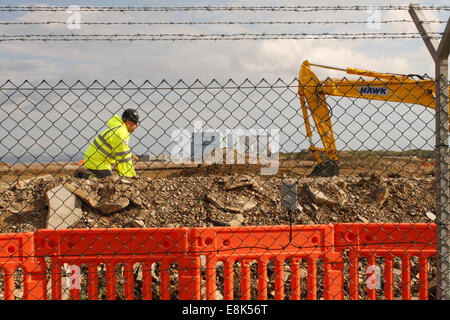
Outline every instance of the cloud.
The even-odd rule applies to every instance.
[[[314,63],[344,68],[350,67],[359,68],[381,72],[411,73],[413,69],[413,65],[421,59],[423,59],[423,53],[415,55],[412,60],[410,55],[396,55],[388,52],[384,53],[361,50],[361,45],[340,41],[330,41],[319,44],[315,40],[301,41],[282,40],[280,41],[266,41],[258,44],[239,59],[242,69],[249,74],[274,74],[293,75],[297,76],[303,61],[307,60]],[[320,77],[341,77],[346,76],[343,72],[330,70],[318,69],[317,74]]]
[[[38,72],[40,68],[44,67],[45,66],[45,62],[43,60],[39,59],[33,59],[22,61],[24,60],[12,60],[12,59],[7,62],[3,62],[2,65],[1,69],[5,71],[6,71],[6,73],[10,72],[17,73],[22,73],[31,71],[34,72]]]

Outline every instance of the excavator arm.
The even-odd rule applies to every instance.
[[[298,92],[305,124],[307,137],[310,143],[310,150],[317,164],[310,176],[334,176],[339,174],[338,155],[331,119],[331,114],[326,101],[326,95],[385,101],[400,102],[421,105],[435,109],[435,84],[434,79],[426,79],[422,77],[415,79],[413,75],[389,74],[351,68],[344,69],[314,64],[304,61],[300,70]],[[319,67],[344,71],[348,74],[352,74],[362,76],[355,80],[326,78],[323,82],[312,72],[311,66]],[[316,148],[312,140],[312,130],[309,118],[310,113],[322,142],[324,148]],[[322,161],[319,151],[326,152],[328,160]],[[362,79],[363,76],[370,79]]]

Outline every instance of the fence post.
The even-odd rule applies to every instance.
[[[450,17],[447,23],[443,36],[440,42],[432,35],[432,31],[428,23],[426,23],[423,15],[418,4],[411,4],[409,12],[427,47],[435,62],[435,69],[436,115],[435,119],[436,127],[436,205],[437,227],[436,231],[437,239],[437,299],[442,300],[450,300],[450,229],[449,198],[448,137],[449,132],[448,127],[448,59],[450,48]]]

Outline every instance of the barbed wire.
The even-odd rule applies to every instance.
[[[223,34],[214,33],[208,34],[189,34],[181,33],[151,34],[140,33],[134,34],[47,34],[49,35],[37,34],[9,35],[4,34],[0,36],[0,42],[5,41],[185,41],[208,40],[265,40],[288,39],[333,39],[337,40],[342,39],[400,39],[421,38],[420,34],[416,32],[404,32],[390,33],[386,32],[382,33],[377,32],[341,33],[325,33],[245,33]],[[437,38],[442,37],[443,33],[439,32],[434,32],[427,35]]]
[[[128,6],[124,7],[116,6],[85,6],[76,7],[81,11],[95,11],[104,12],[111,11],[115,12],[144,11],[166,12],[173,11],[292,11],[299,12],[322,11],[345,11],[378,10],[386,11],[389,10],[409,10],[409,6],[404,6],[400,5],[396,6],[391,5],[373,6],[357,6],[341,6],[336,6],[162,6],[148,7]],[[5,11],[9,12],[18,11],[65,11],[69,9],[69,7],[54,6],[0,6],[0,11]],[[450,11],[450,6],[421,6],[422,10]]]
[[[284,24],[288,25],[303,24],[307,25],[320,24],[324,25],[333,24],[367,24],[367,21],[216,21],[204,22],[198,21],[178,22],[172,21],[164,22],[140,21],[132,22],[134,21],[118,22],[109,21],[111,22],[80,22],[79,25],[263,25]],[[37,25],[60,24],[66,25],[68,21],[31,21],[29,22],[0,22],[0,25]],[[398,19],[396,20],[390,20],[378,21],[376,22],[382,24],[397,23],[405,23],[409,22],[412,23],[412,21],[407,19]],[[437,23],[442,24],[448,21],[428,20],[430,21],[422,21],[425,23]]]

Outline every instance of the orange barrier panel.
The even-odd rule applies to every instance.
[[[4,300],[14,300],[14,273],[18,268],[22,269],[24,278],[23,287],[23,300],[39,300],[44,298],[46,285],[45,278],[45,265],[35,259],[35,249],[32,233],[22,233],[20,234],[0,234],[0,268],[3,272],[4,276]]]
[[[64,284],[70,286],[70,299],[80,299],[80,265],[86,269],[87,299],[98,299],[100,282],[97,267],[103,265],[105,274],[105,294],[107,299],[116,299],[116,268],[119,264],[123,269],[123,299],[134,299],[134,268],[137,263],[142,265],[142,299],[152,299],[152,267],[159,263],[159,294],[162,299],[171,299],[171,280],[178,281],[178,299],[216,299],[218,263],[223,264],[223,298],[235,299],[235,289],[240,285],[240,299],[269,299],[269,281],[273,285],[274,299],[284,299],[287,285],[285,267],[290,263],[290,299],[301,299],[302,274],[307,280],[307,299],[314,300],[320,298],[318,289],[323,283],[323,300],[344,299],[346,285],[344,281],[344,257],[348,252],[348,292],[351,299],[359,299],[359,268],[360,258],[365,258],[369,267],[366,273],[367,279],[374,280],[377,275],[376,265],[378,256],[384,258],[384,299],[394,299],[394,258],[401,258],[402,299],[411,299],[411,259],[418,256],[419,274],[419,299],[428,299],[428,269],[429,259],[436,254],[436,224],[359,224],[350,223],[331,225],[261,226],[197,228],[104,229],[42,230],[31,233],[0,235],[0,267],[4,276],[4,299],[14,299],[14,271],[21,267],[24,274],[24,299],[47,299],[47,275],[51,274],[51,299],[63,299]],[[371,286],[376,282],[367,281],[367,295],[368,299],[377,299],[377,288]],[[69,264],[69,283],[61,283],[62,267]],[[170,269],[176,263],[178,279],[173,279]],[[240,263],[240,274],[235,272],[235,263]],[[46,258],[50,259],[50,266],[48,271]],[[323,274],[322,283],[317,278]],[[257,272],[257,280],[251,279]],[[202,295],[203,278],[205,287]],[[235,282],[236,273],[240,276]]]
[[[291,299],[300,299],[300,267],[299,263],[302,258],[308,259],[308,299],[317,299],[317,259],[323,259],[324,269],[324,299],[343,299],[342,278],[342,260],[339,252],[334,252],[333,225],[303,225],[301,226],[280,226],[193,228],[190,233],[190,252],[193,257],[205,256],[205,263],[206,299],[216,299],[216,265],[219,261],[223,263],[224,273],[224,299],[233,299],[233,265],[236,261],[241,263],[241,270],[240,283],[242,300],[250,299],[251,293],[250,283],[251,273],[250,263],[255,260],[258,265],[258,299],[267,299],[267,263],[273,260],[275,277],[274,281],[275,293],[275,299],[284,299],[284,264],[286,260],[291,261]],[[200,299],[200,291],[194,298]],[[196,276],[200,275],[200,269],[197,269]]]
[[[401,257],[402,299],[407,300],[411,299],[411,257],[415,256],[419,257],[419,299],[428,299],[428,259],[436,254],[436,224],[417,224],[395,223],[377,224],[357,224],[349,223],[334,225],[335,239],[335,250],[340,251],[349,250],[349,258],[350,262],[349,271],[350,282],[349,287],[350,297],[355,300],[359,299],[358,283],[359,279],[358,272],[359,257],[366,257],[369,266],[376,266],[376,257],[384,257],[384,298],[390,300],[394,299],[393,286],[394,281],[393,270],[393,257]],[[376,299],[376,288],[367,288],[368,299]]]
[[[68,230],[40,230],[35,232],[36,254],[42,258],[47,256],[52,258],[51,268],[52,280],[52,299],[62,299],[61,267],[65,264],[76,266],[75,270],[82,265],[86,265],[88,269],[88,299],[98,299],[98,288],[97,267],[101,265],[105,266],[106,284],[106,299],[111,300],[116,299],[116,284],[115,269],[118,264],[123,265],[124,299],[134,299],[134,289],[133,266],[138,263],[143,265],[142,294],[144,299],[152,299],[151,287],[152,283],[151,268],[153,263],[159,263],[160,269],[160,293],[161,299],[170,299],[170,282],[169,265],[178,262],[180,270],[180,277],[184,277],[183,259],[188,251],[188,229],[183,228],[171,229],[167,228],[141,229],[112,229]],[[80,288],[69,284],[71,299],[80,299]]]

